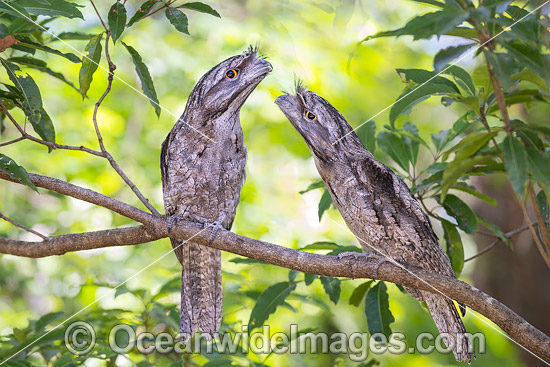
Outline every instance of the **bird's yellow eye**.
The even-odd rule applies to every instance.
[[[237,70],[233,69],[229,69],[225,74],[225,77],[228,79],[232,79],[236,78],[238,74]]]
[[[306,111],[305,115],[308,119],[312,120],[316,120],[316,116],[311,112],[310,111]]]

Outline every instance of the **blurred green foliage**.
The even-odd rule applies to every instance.
[[[233,230],[243,235],[310,251],[332,254],[357,250],[353,235],[341,228],[342,220],[329,202],[305,144],[272,102],[281,90],[292,90],[295,74],[344,113],[373,154],[398,172],[426,204],[457,274],[468,280],[472,269],[463,260],[475,251],[469,236],[484,226],[511,246],[508,237],[487,218],[480,218],[469,208],[474,200],[495,201],[471,187],[470,176],[506,173],[523,199],[528,181],[535,185],[540,212],[547,220],[549,111],[548,9],[526,16],[537,5],[508,1],[485,0],[482,6],[465,1],[364,1],[360,0],[296,1],[227,0],[210,4],[129,0],[113,3],[95,1],[99,12],[111,32],[110,55],[117,66],[113,88],[99,110],[98,119],[106,148],[157,209],[163,207],[158,164],[161,143],[184,108],[187,97],[200,76],[219,61],[244,50],[250,44],[260,44],[275,70],[252,94],[240,114],[249,153],[247,177]],[[166,239],[147,245],[90,251],[37,260],[2,256],[0,270],[0,361],[22,350],[5,365],[133,365],[180,365],[181,355],[117,355],[108,348],[107,334],[120,321],[151,332],[177,331],[179,320],[179,266]],[[0,2],[0,37],[15,35],[20,42],[3,51],[0,100],[21,124],[45,141],[98,149],[92,122],[93,107],[107,86],[108,66],[104,53],[105,32],[90,2],[20,0]],[[415,300],[389,284],[314,276],[224,254],[224,331],[233,332],[248,324],[250,329],[268,324],[272,332],[288,332],[291,324],[312,332],[351,332],[398,331],[406,334],[409,347],[420,332],[437,332],[429,314]],[[76,151],[56,150],[25,140],[1,147],[0,168],[27,183],[24,170],[63,179],[141,207],[139,201],[104,159]],[[49,236],[130,225],[130,220],[77,200],[4,182],[0,189],[1,212]],[[454,363],[453,354],[414,354],[370,356],[366,363],[352,362],[347,354],[195,355],[185,357],[191,365],[363,365],[438,365]],[[482,317],[469,312],[465,319],[468,332],[485,332],[488,350],[472,364],[518,366],[518,348]],[[89,355],[72,356],[63,345],[64,326],[38,338],[84,308],[73,320],[85,320],[96,328],[99,343]],[[508,130],[492,85],[486,62],[502,85],[510,116]],[[0,221],[0,234],[5,237],[32,240],[36,237]],[[21,136],[2,113],[1,143]],[[506,31],[481,51],[474,47],[502,31]],[[367,304],[379,304],[381,312],[375,313]],[[446,66],[462,57],[458,65]]]

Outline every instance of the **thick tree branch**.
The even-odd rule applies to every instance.
[[[168,222],[167,217],[148,213],[117,200],[63,181],[39,175],[31,174],[30,179],[36,186],[44,188],[98,205],[145,224],[140,226],[52,237],[42,242],[29,242],[0,238],[0,253],[36,258],[64,254],[69,252],[109,247],[141,244],[168,237]],[[291,249],[238,235],[228,231],[219,231],[210,245],[210,230],[203,230],[203,224],[184,221],[180,221],[171,228],[171,237],[186,239],[192,236],[194,242],[282,267],[319,275],[355,278],[369,278],[373,275],[374,263],[363,258],[353,259],[340,259],[334,256],[320,255]],[[392,264],[383,263],[378,270],[378,279],[429,291],[438,291],[478,312],[491,320],[501,328],[516,342],[550,363],[550,338],[500,302],[476,288],[456,279],[411,268],[407,271]],[[0,179],[16,182],[6,174],[0,172]]]

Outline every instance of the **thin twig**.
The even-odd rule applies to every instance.
[[[109,68],[108,83],[106,89],[95,105],[92,119],[101,151],[103,155],[109,162],[113,168],[147,208],[155,215],[160,215],[160,213],[154,208],[137,187],[122,170],[110,153],[106,150],[97,120],[98,111],[101,104],[109,93],[112,87],[116,66],[111,60],[109,52],[109,47],[110,31],[107,29],[105,44],[105,53],[108,63]]]
[[[106,32],[108,29],[101,16],[93,0],[90,0],[90,2],[92,5],[102,25]]]
[[[0,100],[0,107],[16,128],[20,133],[23,139],[19,139],[21,140],[25,139],[33,141],[42,145],[48,146],[53,149],[61,149],[66,150],[81,151],[86,152],[95,156],[104,157],[104,153],[82,146],[74,146],[64,145],[46,141],[35,137],[26,132],[13,117],[9,112],[2,102]],[[4,143],[3,145],[9,145]]]
[[[498,238],[494,241],[492,243],[476,254],[467,259],[464,260],[464,262],[467,262],[472,260],[479,256],[480,256],[492,249],[492,248],[500,242],[501,242],[501,238],[499,237],[495,234],[487,232],[481,232],[480,230],[479,234],[488,235],[489,235],[493,236]],[[505,236],[509,239],[515,235],[528,229],[530,227],[527,225],[525,225],[521,227],[506,233],[505,232]],[[535,227],[539,223],[532,223]]]
[[[166,8],[174,2],[175,1],[171,0],[169,1],[153,11],[146,15],[138,19],[141,20],[142,20],[153,15],[161,10]]]
[[[10,223],[15,226],[20,228],[28,232],[40,237],[44,240],[48,240],[48,236],[46,236],[20,223],[19,223],[0,213],[0,218]]]
[[[25,139],[25,137],[23,136],[20,137],[6,142],[0,144],[0,148],[1,147],[16,143],[17,142]]]

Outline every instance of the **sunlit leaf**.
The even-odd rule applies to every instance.
[[[79,80],[80,92],[84,100],[90,87],[91,83],[93,79],[93,75],[97,69],[101,58],[102,50],[102,46],[101,44],[103,33],[102,33],[92,38],[86,46],[85,49],[86,56],[83,57],[82,64],[79,74]]]
[[[251,331],[256,328],[261,328],[270,315],[276,311],[277,307],[283,304],[288,296],[296,287],[296,283],[284,282],[277,283],[265,289],[260,295],[251,313],[248,324],[249,328],[248,330]]]
[[[18,165],[14,160],[4,154],[0,153],[0,170],[9,175],[11,178],[16,179],[23,184],[31,188],[37,192],[37,188],[31,181],[29,176],[27,172],[23,167]]]
[[[145,95],[149,100],[151,104],[154,108],[157,117],[160,117],[161,109],[152,78],[146,65],[137,51],[133,47],[126,44],[127,43],[122,42],[128,52],[132,58],[135,68],[137,74],[141,82],[141,86],[143,91]]]
[[[365,312],[367,319],[367,324],[370,335],[381,333],[385,335],[387,339],[392,332],[390,326],[395,320],[389,308],[389,298],[387,292],[387,287],[383,281],[380,281],[368,290],[365,301]]]
[[[318,241],[300,248],[300,250],[332,250],[341,247],[341,246],[333,242],[322,241]]]
[[[111,36],[114,44],[118,38],[119,39],[126,26],[126,17],[127,19],[126,10],[124,4],[117,0],[115,4],[113,4],[109,11],[108,18],[109,29],[111,32]]]

